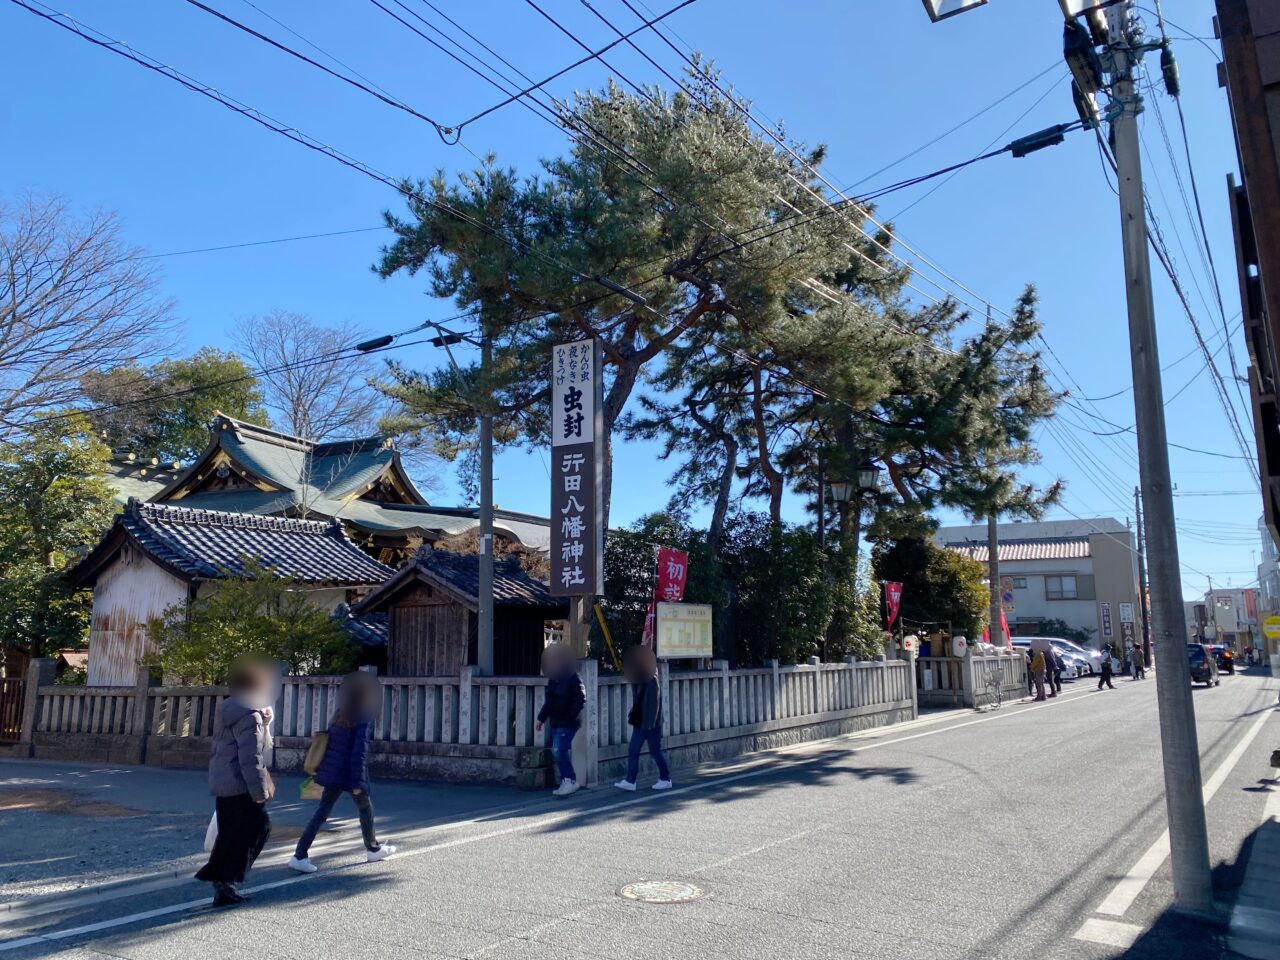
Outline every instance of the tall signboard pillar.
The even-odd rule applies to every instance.
[[[552,351],[551,388],[552,491],[551,496],[551,594],[571,598],[569,640],[579,658],[587,653],[587,612],[592,598],[603,593],[603,464],[604,442],[601,350],[596,339],[554,344]]]

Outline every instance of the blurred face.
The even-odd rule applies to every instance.
[[[557,678],[569,676],[575,671],[575,660],[569,648],[562,644],[552,644],[545,648],[542,659],[542,670],[544,675],[550,678]]]
[[[636,646],[628,650],[624,667],[624,671],[629,679],[633,682],[643,682],[653,676],[656,671],[656,658],[651,647]]]

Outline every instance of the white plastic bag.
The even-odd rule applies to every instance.
[[[215,811],[211,818],[206,831],[203,847],[204,852],[208,853],[212,851],[218,834],[217,815]]]

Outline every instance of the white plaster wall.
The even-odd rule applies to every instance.
[[[139,662],[149,649],[148,624],[151,619],[160,617],[172,605],[186,602],[187,584],[166,571],[127,543],[95,583],[89,645],[88,684],[96,686],[132,686],[136,681]]]

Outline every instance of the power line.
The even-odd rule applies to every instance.
[[[432,126],[440,136],[444,136],[444,127],[440,123],[412,107],[346,75],[332,69],[280,42],[203,3],[199,0],[186,0],[187,3],[295,58],[378,99],[385,104],[408,113]]]
[[[145,254],[124,258],[126,260],[139,260],[156,259],[263,246],[306,240],[356,234],[377,231],[383,231],[389,229],[385,224],[374,227],[355,228],[351,229],[254,241],[250,241],[206,247],[151,254]]]

